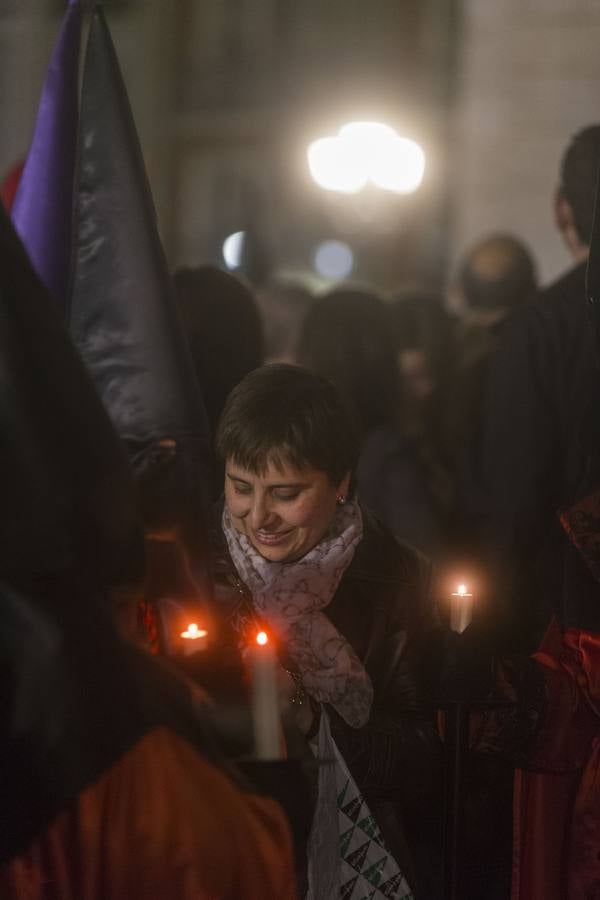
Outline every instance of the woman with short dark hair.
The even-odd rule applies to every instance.
[[[353,422],[332,384],[300,367],[279,364],[264,367],[248,374],[229,396],[217,431],[217,449],[225,462],[225,498],[219,517],[217,573],[224,612],[243,647],[250,642],[257,626],[267,626],[276,638],[281,664],[287,673],[298,726],[311,740],[319,756],[326,745],[336,761],[337,787],[342,773],[349,773],[336,804],[326,772],[321,771],[312,845],[309,855],[309,896],[316,898],[335,896],[356,877],[364,893],[378,888],[377,865],[382,881],[397,885],[397,893],[367,895],[408,897],[404,873],[414,886],[413,867],[407,845],[419,852],[417,835],[435,807],[439,782],[439,745],[430,709],[425,706],[426,670],[421,647],[432,622],[428,598],[429,564],[415,551],[400,543],[359,505],[351,488],[359,448]],[[327,817],[339,827],[333,857],[325,855]],[[232,591],[222,598],[226,584]]]

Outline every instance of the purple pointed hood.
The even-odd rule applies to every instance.
[[[172,284],[158,232],[156,216],[136,129],[115,50],[101,7],[97,5],[92,19],[85,59],[81,98],[79,159],[76,183],[76,221],[75,264],[69,318],[69,329],[116,429],[129,448],[138,481],[148,531],[169,531],[186,547],[194,579],[202,585],[202,594],[209,592],[207,532],[208,464],[210,441],[208,421],[175,304]]]
[[[78,0],[70,0],[59,37],[50,62],[43,88],[33,138],[12,209],[12,220],[39,277],[61,307],[66,306],[72,242],[71,238],[74,172],[76,156],[78,121],[78,81],[81,32],[81,9]]]

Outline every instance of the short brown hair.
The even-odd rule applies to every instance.
[[[242,467],[257,474],[263,474],[270,463],[280,467],[287,462],[299,469],[310,467],[326,473],[333,484],[339,484],[348,471],[354,472],[359,452],[357,436],[350,416],[336,388],[328,381],[299,366],[284,364],[270,364],[257,369],[245,376],[229,395],[218,426],[216,438],[217,453],[225,460],[230,459]]]

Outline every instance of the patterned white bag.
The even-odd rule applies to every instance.
[[[380,830],[347,767],[333,739],[326,710],[322,708],[319,732],[311,745],[316,757],[320,760],[318,798],[308,849],[308,890],[305,900],[414,900],[411,890],[397,863],[386,847]]]

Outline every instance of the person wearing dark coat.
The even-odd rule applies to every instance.
[[[225,462],[225,497],[217,512],[215,531],[215,592],[221,625],[218,646],[247,648],[257,630],[263,627],[276,638],[281,665],[287,674],[298,728],[319,747],[331,737],[345,765],[353,777],[362,802],[355,803],[356,813],[367,804],[360,821],[373,818],[373,841],[380,831],[400,870],[387,869],[385,890],[407,888],[403,875],[420,897],[436,898],[435,874],[440,787],[440,749],[429,693],[430,666],[424,649],[434,625],[430,594],[430,565],[418,552],[396,540],[353,496],[351,481],[357,455],[357,442],[350,419],[333,385],[300,367],[274,363],[247,375],[229,397],[217,432],[217,449]],[[308,875],[311,898],[331,896],[353,879],[366,878],[364,888],[379,886],[364,858],[371,839],[357,825],[354,843],[347,849],[323,795],[324,787],[320,779],[314,828],[333,820],[333,856],[326,856],[327,839],[321,834],[309,844]],[[374,844],[371,852],[381,861],[384,853]],[[347,841],[354,826],[348,821]]]
[[[582,565],[572,563],[576,555],[558,522],[557,511],[575,492],[582,474],[585,434],[597,395],[596,352],[585,299],[585,267],[592,224],[594,187],[600,148],[600,125],[578,133],[564,158],[557,202],[557,219],[576,265],[512,317],[492,358],[485,393],[482,426],[468,457],[459,505],[469,529],[470,545],[476,559],[485,567],[491,605],[505,627],[509,647],[530,652],[536,649],[554,612],[565,626],[576,623],[585,628],[595,623],[595,586]]]
[[[460,262],[456,280],[456,289],[462,305],[456,336],[456,361],[451,377],[443,416],[447,433],[447,446],[453,448],[452,461],[455,469],[478,429],[489,360],[498,344],[505,324],[514,313],[534,297],[537,287],[535,263],[527,246],[512,235],[499,233],[485,236],[469,249]]]
[[[480,567],[482,615],[467,643],[481,647],[492,634],[500,680],[511,686],[506,695],[516,703],[503,729],[480,744],[480,749],[502,750],[517,766],[514,815],[513,900],[581,900],[596,895],[600,881],[600,833],[598,765],[600,750],[600,589],[597,572],[586,558],[589,542],[580,543],[582,533],[598,534],[592,510],[598,478],[600,386],[594,328],[586,300],[586,268],[594,218],[594,190],[600,158],[600,125],[576,133],[564,156],[556,205],[556,220],[577,264],[510,321],[490,366],[482,428],[470,460],[468,486],[460,499],[471,528],[471,553]],[[587,276],[598,283],[597,262]],[[526,728],[519,738],[514,725],[519,722]]]

